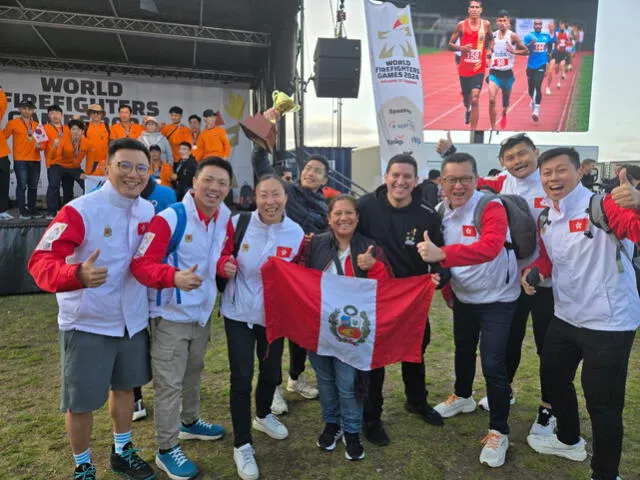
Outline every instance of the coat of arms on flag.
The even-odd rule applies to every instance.
[[[365,311],[359,311],[354,305],[348,305],[341,309],[335,309],[329,317],[330,330],[339,342],[345,342],[355,346],[365,342],[371,331],[371,323]]]

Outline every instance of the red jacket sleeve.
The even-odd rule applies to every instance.
[[[85,227],[81,216],[78,211],[69,206],[64,206],[52,221],[29,260],[28,267],[29,272],[41,289],[50,292],[61,292],[77,290],[84,288],[76,276],[80,264],[68,264],[66,260],[84,240],[85,234]]]
[[[487,178],[479,177],[477,184],[477,189],[488,188],[492,189],[497,193],[501,193],[506,177],[507,179],[506,175],[502,175],[492,178]]]
[[[227,224],[227,229],[225,243],[217,264],[217,275],[218,275],[224,278],[228,278],[224,271],[224,266],[227,262],[233,253],[234,249],[234,245],[235,229],[230,218]]]
[[[497,202],[489,202],[485,208],[482,217],[482,230],[479,240],[469,245],[455,244],[442,247],[442,249],[446,254],[446,259],[440,264],[445,268],[474,265],[485,263],[490,261],[496,258],[504,246],[506,238],[508,226],[506,211],[503,205]]]
[[[609,226],[618,239],[628,239],[636,243],[640,242],[640,214],[634,210],[621,207],[617,205],[610,194],[605,196],[603,203],[603,208],[608,220]]]
[[[532,264],[525,268],[525,270],[535,267],[538,267],[540,273],[543,277],[547,278],[551,277],[552,273],[552,263],[549,257],[545,246],[543,241],[541,237],[539,239],[539,256]]]
[[[387,269],[385,265],[382,261],[376,259],[376,260],[373,266],[367,273],[367,278],[379,280],[382,280],[391,278]]]
[[[172,233],[169,224],[163,216],[155,215],[151,221],[143,237],[136,253],[130,267],[131,272],[136,279],[142,284],[148,287],[157,289],[170,288],[175,287],[174,277],[178,269],[163,262],[167,252],[171,238]]]

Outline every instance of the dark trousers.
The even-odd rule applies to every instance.
[[[305,369],[305,365],[307,354],[306,350],[295,343],[289,339],[289,350],[290,360],[289,371],[289,375],[293,380],[297,380],[299,376],[303,373]]]
[[[497,302],[486,304],[467,304],[455,299],[453,311],[454,318],[455,370],[456,378],[454,391],[457,396],[467,398],[471,396],[476,367],[476,352],[479,342],[482,369],[485,379],[490,410],[489,428],[496,430],[503,434],[509,434],[508,420],[510,403],[510,396],[505,357],[508,338],[516,307],[516,302]]]
[[[421,363],[402,362],[401,366],[406,398],[408,403],[419,408],[426,406],[428,393],[426,388],[424,359]],[[382,367],[370,371],[369,378],[369,388],[364,403],[364,412],[363,417],[366,422],[374,422],[380,420],[383,409],[383,387],[385,375],[385,369]],[[431,327],[427,320],[426,327],[423,336],[422,349],[422,353],[424,353],[431,339]]]
[[[576,327],[555,317],[552,321],[546,334],[542,358],[542,372],[545,378],[551,403],[557,420],[557,437],[563,443],[573,445],[579,441],[580,425],[576,392],[573,381],[580,361],[583,360],[581,381],[588,411],[592,423],[593,445],[593,455],[591,463],[593,480],[614,480],[618,474],[623,438],[623,427],[622,414],[624,406],[625,388],[629,358],[636,331],[599,331]]]
[[[21,215],[28,215],[36,212],[36,207],[37,191],[40,175],[40,161],[28,161],[14,160],[14,170],[16,177],[16,199]],[[25,189],[27,193],[25,201]]]
[[[82,169],[74,169],[66,168],[60,165],[52,165],[47,169],[48,185],[46,197],[47,203],[47,211],[51,214],[56,214],[59,209],[74,199],[74,182],[78,183],[80,187],[84,190],[84,180],[81,179]],[[62,204],[60,202],[60,188],[61,184],[63,189]]]
[[[9,191],[10,183],[10,165],[9,156],[0,157],[0,213],[4,212],[8,210]]]
[[[508,381],[511,385],[520,363],[522,346],[526,332],[527,322],[530,312],[532,317],[533,331],[537,354],[541,357],[544,338],[550,322],[554,315],[554,301],[552,288],[544,287],[538,287],[536,294],[531,297],[522,291],[517,303],[516,311],[511,326],[506,353],[506,360]],[[549,402],[546,385],[540,371],[541,398],[543,402]]]
[[[225,330],[227,339],[231,384],[230,399],[231,413],[234,432],[234,446],[239,447],[247,443],[252,443],[251,430],[251,394],[254,364],[254,349],[259,365],[259,372],[255,395],[256,409],[256,417],[263,418],[269,414],[274,392],[280,377],[282,352],[284,343],[282,338],[275,341],[269,345],[266,338],[266,331],[264,327],[254,324],[251,329],[247,323],[236,321],[225,317]]]
[[[546,66],[536,69],[527,68],[526,73],[528,81],[528,92],[530,97],[533,98],[535,94],[535,104],[540,105],[542,98],[542,85],[545,77],[546,71]]]

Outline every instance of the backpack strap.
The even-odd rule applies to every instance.
[[[249,222],[251,218],[251,212],[240,212],[234,235],[234,247],[233,254],[236,258],[241,244],[245,234],[248,227]]]
[[[474,210],[473,217],[474,225],[478,231],[479,235],[481,233],[482,225],[482,218],[485,208],[490,202],[494,200],[499,199],[498,195],[490,193],[485,193],[480,199],[476,205]]]
[[[549,223],[548,216],[549,218],[549,207],[545,207],[541,212],[539,215],[538,220],[538,231],[542,233],[542,229]]]
[[[172,203],[168,208],[174,209],[177,217],[177,221],[175,229],[170,239],[169,245],[163,263],[167,263],[169,256],[171,256],[175,267],[178,268],[178,259],[177,250],[185,232],[187,220],[186,208],[182,202]],[[176,299],[178,304],[181,304],[181,292],[176,286]],[[156,305],[161,306],[161,289],[159,289],[156,298]]]

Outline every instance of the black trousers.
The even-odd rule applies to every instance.
[[[522,346],[526,333],[527,321],[530,313],[532,318],[533,330],[537,354],[541,357],[545,335],[554,313],[554,301],[552,287],[538,287],[536,294],[531,297],[522,291],[517,303],[516,311],[511,326],[506,353],[506,360],[508,381],[511,386],[520,363]],[[543,402],[549,402],[546,385],[540,371],[541,398]]]
[[[9,191],[10,185],[10,165],[9,156],[0,157],[0,213],[4,212],[8,210]]]
[[[536,69],[527,68],[526,73],[528,81],[528,92],[530,97],[533,98],[535,93],[535,104],[540,105],[542,98],[542,85],[545,77],[546,71],[546,65]]]
[[[408,403],[419,408],[425,406],[427,402],[428,392],[426,388],[424,359],[421,363],[402,362],[401,366],[406,398]],[[385,367],[370,370],[368,392],[364,402],[364,410],[363,417],[365,422],[374,422],[380,420],[383,409],[383,387],[385,375]],[[426,327],[423,335],[422,350],[423,355],[431,339],[431,327],[427,320]]]
[[[613,480],[617,477],[622,448],[623,434],[622,414],[624,406],[626,380],[630,354],[636,331],[601,331],[578,328],[564,321],[554,317],[548,329],[545,339],[542,357],[542,372],[545,378],[551,403],[557,420],[557,437],[563,443],[573,445],[579,441],[580,433],[580,425],[576,392],[574,385],[574,379],[579,363],[583,361],[581,381],[592,426],[593,442],[593,455],[591,463],[593,480]]]
[[[269,414],[274,392],[280,377],[282,352],[284,343],[282,338],[275,341],[269,345],[266,338],[266,331],[264,327],[255,324],[250,329],[249,324],[224,317],[224,321],[227,340],[231,382],[230,401],[231,413],[234,432],[234,446],[239,447],[247,443],[252,443],[251,430],[251,394],[254,369],[254,349],[259,365],[259,372],[257,385],[255,393],[256,411],[256,417],[263,418]]]
[[[307,354],[306,350],[290,340],[288,341],[289,347],[290,362],[289,367],[289,376],[294,380],[298,379],[299,375],[303,373],[305,369],[305,365]]]

